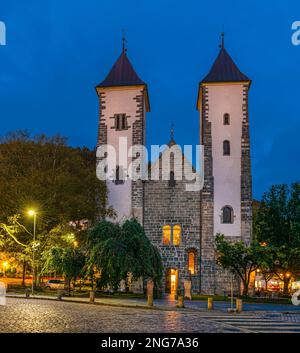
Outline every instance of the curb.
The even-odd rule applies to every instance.
[[[96,302],[91,303],[87,300],[88,301],[83,301],[71,299],[62,299],[60,300],[55,297],[28,297],[16,295],[6,295],[6,298],[27,299],[25,300],[42,300],[62,302],[69,303],[67,302],[79,304],[98,305],[102,306],[119,307],[127,308],[144,309],[148,310],[169,311],[192,311],[194,312],[198,310],[193,310],[188,308],[181,310],[175,307],[155,306],[150,307],[150,306],[134,304],[130,305],[131,304],[112,303]]]

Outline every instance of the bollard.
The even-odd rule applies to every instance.
[[[176,307],[179,308],[184,308],[184,296],[182,295],[178,295],[178,301]]]
[[[208,299],[207,306],[208,311],[209,310],[213,310],[214,308],[213,298],[209,297]]]
[[[242,299],[236,299],[236,311],[239,313],[241,313],[243,308],[243,304]]]
[[[31,292],[29,288],[28,287],[25,291],[25,297],[28,298],[30,297],[30,294]]]
[[[147,300],[147,305],[151,307],[153,306],[153,295],[149,294],[148,293]]]
[[[64,290],[61,290],[61,289],[57,291],[57,298],[58,300],[62,300],[62,298],[64,294]]]
[[[89,296],[89,301],[90,303],[94,303],[95,301],[95,291],[90,291]]]

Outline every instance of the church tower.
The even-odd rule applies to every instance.
[[[200,113],[200,142],[204,147],[204,187],[201,193],[201,291],[208,294],[219,293],[229,289],[230,280],[215,263],[215,234],[220,233],[224,234],[226,239],[232,241],[242,240],[246,243],[250,243],[252,222],[252,192],[248,111],[248,92],[252,81],[240,71],[224,47],[224,38],[222,34],[222,42],[219,53],[209,72],[199,84],[197,107]]]
[[[116,166],[113,180],[107,180],[108,196],[108,206],[112,206],[116,213],[116,221],[122,221],[132,217],[136,217],[143,224],[143,184],[141,180],[133,181],[128,177],[129,173],[128,166],[138,155],[123,158],[119,155],[127,156],[130,148],[135,145],[145,145],[145,134],[146,112],[150,112],[147,84],[140,79],[131,64],[127,56],[123,41],[123,50],[121,54],[105,79],[100,84],[96,86],[96,91],[99,98],[99,117],[98,146],[103,145],[109,145],[113,146],[116,152]],[[121,147],[120,142],[126,140],[126,146]]]

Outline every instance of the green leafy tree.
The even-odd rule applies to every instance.
[[[116,291],[122,279],[127,281],[129,272],[131,274],[133,281],[141,277],[146,278],[151,278],[157,285],[160,281],[162,276],[162,265],[159,251],[154,247],[145,234],[141,225],[134,219],[125,221],[122,226],[105,220],[100,222],[94,227],[90,231],[88,235],[88,244],[90,256],[90,264],[96,267],[101,274],[99,284],[100,287],[111,285]]]
[[[273,185],[268,192],[264,194],[254,217],[254,233],[256,238],[259,242],[264,243],[271,247],[276,255],[274,272],[284,283],[284,293],[288,294],[290,281],[292,276],[297,276],[300,271],[300,183],[294,183],[290,188],[286,185]]]
[[[43,256],[45,260],[45,264],[42,272],[49,272],[54,271],[64,276],[70,294],[71,291],[71,284],[73,281],[73,285],[75,289],[75,284],[78,277],[83,274],[83,270],[85,266],[85,257],[82,252],[78,249],[74,248],[70,248],[52,247],[52,248],[44,252]]]
[[[228,270],[235,275],[240,279],[243,285],[243,295],[248,295],[249,285],[251,277],[251,273],[259,268],[259,263],[261,247],[258,243],[254,242],[249,246],[247,246],[241,241],[233,243],[226,240],[223,234],[217,234],[216,237],[217,263],[224,268]]]
[[[73,148],[67,145],[66,139],[60,136],[48,137],[41,135],[31,138],[29,134],[23,131],[17,131],[2,138],[0,142],[0,221],[7,222],[7,218],[15,214],[24,215],[20,222],[29,228],[32,221],[26,214],[27,208],[34,208],[38,213],[38,227],[49,230],[61,223],[72,221],[77,222],[82,219],[93,220],[100,216],[104,216],[107,211],[105,207],[106,199],[106,188],[105,183],[97,179],[95,170],[96,162],[95,152],[86,148]]]

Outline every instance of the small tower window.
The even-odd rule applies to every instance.
[[[226,125],[230,125],[230,115],[227,113],[225,113],[223,117],[223,124]]]
[[[224,157],[226,154],[227,156],[230,155],[230,141],[226,140],[224,141],[223,142],[223,153]]]
[[[222,210],[222,223],[226,224],[230,224],[233,223],[233,210],[231,206],[224,206]]]
[[[180,225],[174,225],[173,230],[173,245],[177,245],[176,246],[180,245],[181,229]]]
[[[117,114],[113,117],[115,117],[115,126],[116,130],[122,130],[127,129],[127,119],[126,114]]]
[[[171,171],[170,174],[169,183],[169,187],[175,187],[176,184],[174,171]]]
[[[171,239],[171,227],[170,225],[166,225],[164,226],[163,227],[163,245],[170,245]]]
[[[125,180],[124,179],[124,175],[122,167],[118,166],[116,167],[115,178],[114,183],[117,185],[123,184]]]
[[[194,250],[190,250],[189,252],[188,250],[188,270],[191,275],[194,275],[195,273],[195,261],[196,255]]]

